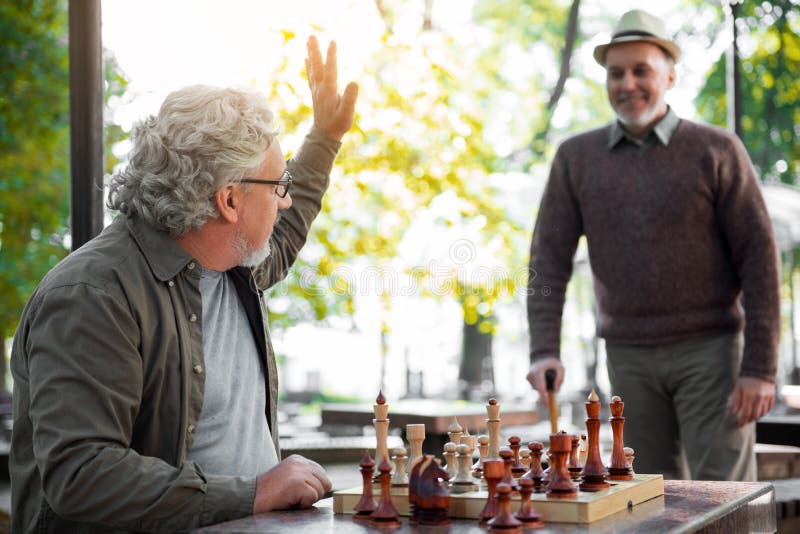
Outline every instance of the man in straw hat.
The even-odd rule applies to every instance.
[[[605,68],[608,99],[618,119],[612,124],[574,136],[558,147],[532,238],[528,305],[532,364],[528,379],[546,404],[544,371],[554,367],[558,389],[565,373],[559,359],[560,319],[576,246],[582,234],[587,238],[598,312],[598,334],[605,339],[609,374],[613,392],[626,400],[625,444],[635,448],[638,473],[662,473],[668,478],[755,480],[754,438],[756,421],[773,406],[779,327],[779,277],[778,256],[771,225],[750,160],[740,140],[725,130],[680,119],[665,101],[665,92],[673,86],[680,49],[666,32],[663,22],[647,12],[635,10],[623,14],[610,41],[595,48],[594,59]]]

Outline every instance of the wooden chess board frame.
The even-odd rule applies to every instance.
[[[533,509],[542,516],[542,520],[548,522],[581,523],[589,523],[636,505],[663,495],[664,491],[663,475],[645,474],[636,474],[632,481],[610,481],[611,488],[595,492],[579,492],[578,496],[573,498],[547,498],[544,493],[534,493],[531,498]],[[451,492],[450,517],[457,518],[478,519],[486,503],[487,490],[482,490],[458,494]],[[336,514],[352,514],[354,506],[360,501],[362,487],[333,492],[333,509]],[[409,516],[410,512],[408,498],[408,488],[396,488],[392,489],[392,500],[400,515]],[[513,493],[511,509],[514,513],[519,508],[519,493]],[[380,495],[380,488],[374,487],[374,493],[376,502]]]

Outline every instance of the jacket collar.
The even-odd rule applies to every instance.
[[[173,278],[190,263],[196,260],[180,246],[175,239],[135,216],[126,216],[126,225],[141,250],[152,271],[159,280],[164,281]]]

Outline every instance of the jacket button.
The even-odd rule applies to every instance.
[[[194,433],[196,428],[195,425],[191,424],[189,424],[187,429],[188,433],[192,434]]]
[[[168,282],[168,286],[170,287],[174,287],[175,286],[175,282],[173,280],[169,280]]]
[[[193,270],[195,267],[195,262],[190,262],[187,266],[187,267],[189,270]]]
[[[194,374],[201,374],[203,370],[202,366],[198,364],[193,367]]]
[[[191,314],[190,314],[188,318],[190,322],[196,322],[197,320],[197,315],[193,313]]]

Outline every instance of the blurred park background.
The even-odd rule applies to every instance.
[[[484,401],[492,394],[531,408],[536,398],[525,381],[528,349],[525,297],[530,238],[552,155],[564,137],[613,120],[604,87],[604,71],[591,57],[593,47],[607,40],[618,16],[637,6],[663,17],[683,50],[676,86],[666,97],[681,117],[732,128],[735,120],[764,186],[782,245],[784,316],[778,384],[798,383],[798,245],[800,234],[800,0],[728,1],[672,0],[295,0],[288,2],[245,0],[130,0],[101,2],[105,76],[105,173],[123,166],[132,122],[156,111],[167,92],[192,83],[252,86],[264,91],[280,122],[282,148],[291,155],[311,125],[310,97],[304,75],[305,41],[310,34],[337,42],[341,84],[354,79],[361,86],[355,127],[344,139],[322,212],[290,277],[271,291],[268,303],[284,401],[312,407],[324,401],[370,401],[381,387],[387,398],[427,397]],[[70,188],[68,8],[67,0],[13,0],[0,3],[0,345],[6,363],[20,311],[40,277],[70,251]],[[564,393],[607,388],[602,343],[595,338],[593,295],[584,246],[576,254],[576,273],[569,287],[561,347],[567,371]],[[730,114],[732,66],[739,77],[740,115]],[[11,391],[10,376],[0,364],[0,385]],[[735,32],[738,60],[729,53]]]

